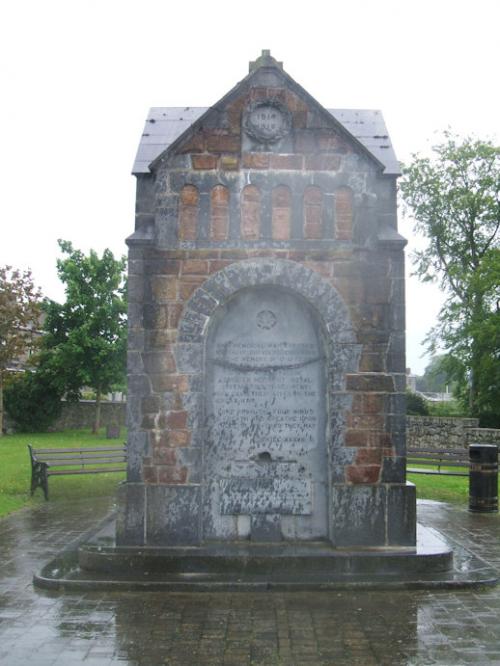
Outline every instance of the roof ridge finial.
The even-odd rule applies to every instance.
[[[262,50],[261,54],[256,60],[249,63],[249,73],[253,72],[262,67],[275,67],[283,70],[283,62],[279,62],[271,55],[271,51],[267,49]]]

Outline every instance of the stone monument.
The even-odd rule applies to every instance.
[[[267,50],[262,52],[244,79],[209,108],[153,108],[149,114],[134,168],[137,179],[136,227],[129,239],[129,264],[128,475],[122,493],[116,536],[117,547],[193,548],[216,544],[302,545],[320,543],[332,549],[413,550],[416,543],[415,488],[405,480],[405,377],[404,240],[397,231],[396,192],[398,165],[380,111],[326,109],[289,76]]]

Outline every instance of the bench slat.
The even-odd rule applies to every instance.
[[[468,472],[457,472],[442,470],[416,469],[411,468],[407,468],[407,473],[420,474],[438,475],[461,476],[465,476],[463,477],[469,476]]]
[[[99,454],[97,453],[87,454],[79,456],[77,455],[65,455],[58,457],[54,456],[46,457],[35,457],[36,462],[44,462],[51,463],[56,462],[59,460],[64,461],[73,460],[77,460],[77,461],[90,459],[99,460],[109,458],[119,458],[123,459],[127,457],[126,452],[122,451],[118,452],[112,452]]]
[[[418,447],[419,448],[413,447],[407,447],[407,452],[411,452],[434,453],[439,454],[443,453],[458,454],[467,455],[467,449],[456,448],[454,449],[434,449],[430,448],[430,449],[425,448],[425,449]]]
[[[407,464],[415,462],[415,463],[433,466],[450,467],[469,467],[468,461],[459,462],[455,462],[444,460],[438,461],[422,459],[407,458]]]
[[[442,453],[422,451],[407,451],[407,456],[416,456],[433,457],[445,459],[453,459],[457,458],[462,459],[468,459],[468,453],[457,453],[453,454],[449,453]]]
[[[50,476],[62,475],[79,474],[107,473],[108,472],[122,472],[126,471],[125,468],[117,468],[113,467],[111,468],[104,468],[88,469],[66,470],[52,470],[48,472]]]
[[[79,461],[52,461],[49,463],[45,463],[50,471],[55,467],[88,467],[93,465],[126,463],[127,461],[123,458],[118,458],[100,459],[96,460],[91,458],[87,459],[83,459]]]
[[[126,445],[119,445],[121,446],[98,447],[94,448],[90,447],[80,448],[75,447],[75,448],[33,449],[32,450],[34,455],[41,454],[43,455],[48,454],[57,454],[72,453],[76,454],[80,452],[84,453],[89,452],[98,452],[117,451],[121,451],[126,450]]]

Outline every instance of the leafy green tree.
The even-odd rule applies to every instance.
[[[40,292],[34,285],[30,271],[19,271],[9,266],[0,267],[0,438],[3,431],[3,390],[4,384],[10,364],[24,355],[34,347],[35,343],[33,331],[37,326],[40,313],[40,305],[41,297]]]
[[[438,323],[430,333],[427,339],[431,353],[441,347],[447,353],[441,368],[457,380],[459,393],[467,400],[470,413],[476,415],[492,409],[497,411],[500,397],[500,386],[496,380],[499,372],[500,357],[492,355],[495,350],[496,312],[495,290],[489,265],[496,264],[500,242],[500,149],[490,142],[469,138],[460,140],[449,133],[445,133],[444,142],[434,147],[433,158],[414,156],[412,163],[404,168],[401,189],[406,208],[415,218],[415,229],[427,239],[426,248],[414,254],[415,273],[424,281],[437,281],[448,297],[439,314]],[[487,320],[492,328],[487,335],[484,325]]]
[[[419,391],[440,393],[445,393],[451,384],[451,380],[444,366],[445,355],[437,355],[432,358],[426,367],[422,376],[417,378],[417,388]]]
[[[44,345],[45,359],[43,363],[45,371],[51,373],[70,399],[77,399],[83,387],[91,387],[96,393],[96,411],[93,431],[97,432],[100,425],[100,411],[102,395],[125,383],[126,361],[126,305],[125,258],[116,260],[110,250],[106,249],[101,258],[92,249],[88,256],[73,248],[71,242],[59,240],[59,245],[64,257],[56,262],[59,277],[65,286],[66,301],[62,304],[51,301],[45,305],[46,315]]]

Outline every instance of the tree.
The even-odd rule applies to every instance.
[[[116,260],[110,250],[106,249],[101,258],[92,249],[87,257],[81,251],[74,249],[69,241],[58,240],[59,246],[65,257],[57,261],[58,276],[65,285],[66,302],[61,304],[49,300],[44,307],[46,313],[44,347],[45,359],[43,363],[45,371],[59,378],[69,399],[79,398],[82,387],[91,387],[96,393],[96,410],[93,433],[100,427],[100,408],[102,395],[110,391],[117,385],[124,385],[126,368],[126,310],[125,257]]]
[[[494,285],[486,276],[486,266],[497,262],[500,243],[500,149],[490,142],[469,138],[461,140],[446,132],[443,142],[433,148],[434,154],[432,158],[413,156],[413,162],[404,168],[401,190],[405,204],[416,220],[415,227],[427,240],[427,246],[413,256],[417,275],[424,281],[438,281],[448,297],[438,316],[438,323],[430,333],[427,340],[431,353],[440,347],[447,353],[441,368],[457,380],[462,397],[467,394],[470,414],[479,415],[494,406],[493,391],[485,391],[485,367],[489,366],[488,375],[498,376],[500,360],[497,352],[492,358],[492,343],[495,336],[484,334],[484,322],[488,320],[496,332]],[[497,383],[495,401],[499,405],[500,387]]]
[[[422,376],[417,378],[417,388],[419,391],[439,393],[445,393],[450,386],[451,382],[451,379],[443,366],[444,359],[447,358],[443,355],[438,355],[431,358],[430,361],[426,367]]]
[[[14,269],[10,266],[0,267],[0,436],[2,436],[3,426],[3,388],[9,364],[30,350],[34,345],[33,328],[37,326],[40,313],[40,291],[34,286],[30,270],[24,272]]]

